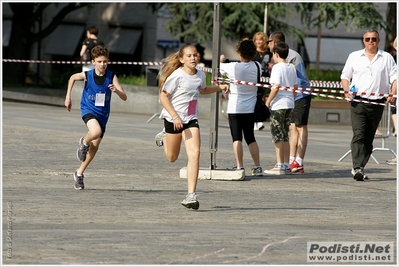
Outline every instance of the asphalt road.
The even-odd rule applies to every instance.
[[[248,175],[241,181],[199,180],[198,187],[200,209],[196,211],[188,210],[180,204],[186,193],[187,182],[179,177],[179,170],[187,164],[183,145],[179,160],[172,164],[165,159],[163,151],[154,144],[154,137],[163,127],[160,119],[147,123],[148,116],[112,112],[105,136],[95,159],[85,173],[85,191],[74,190],[73,174],[79,163],[75,155],[79,138],[87,131],[76,108],[70,113],[60,107],[12,102],[3,102],[2,133],[3,241],[3,264],[26,264],[145,265],[283,265],[308,264],[307,242],[395,242],[394,260],[389,264],[396,264],[397,216],[397,165],[386,165],[385,161],[392,158],[392,153],[378,150],[374,155],[381,164],[377,164],[371,159],[365,170],[371,180],[367,182],[356,182],[350,176],[350,155],[339,163],[338,159],[348,150],[352,131],[349,126],[331,125],[309,125],[309,143],[305,163],[305,174],[299,175],[253,177]],[[235,164],[227,122],[221,120],[219,130],[219,147],[216,158],[218,168],[230,168]],[[263,170],[274,166],[275,154],[267,124],[265,129],[255,133],[260,147]],[[202,139],[201,168],[210,167],[209,138],[209,120],[200,120]],[[251,162],[247,148],[244,152],[246,172],[250,174]],[[396,150],[396,139],[388,138],[384,145]],[[375,146],[381,146],[381,140],[375,140]]]

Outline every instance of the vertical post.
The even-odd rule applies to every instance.
[[[211,164],[210,169],[212,170],[216,169],[216,152],[218,148],[218,127],[219,105],[219,92],[212,94],[211,99],[211,114],[210,123],[209,148],[211,156]],[[213,33],[213,37],[212,70],[212,76],[216,77],[219,68],[220,54],[220,45],[221,39],[220,35],[221,21],[221,3],[214,3],[214,10]]]
[[[265,3],[264,19],[264,32],[267,36],[268,20],[268,3]]]
[[[37,63],[36,70],[36,84],[38,85],[40,82],[40,64]],[[41,58],[41,40],[39,40],[37,44],[37,59],[40,60]],[[39,27],[38,32],[41,32],[42,28],[42,15],[40,15],[38,19],[39,21]]]
[[[321,21],[319,16],[318,31],[317,44],[316,61],[316,70],[319,71],[320,69],[320,56],[321,44],[322,32]]]

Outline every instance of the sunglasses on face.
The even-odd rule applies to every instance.
[[[266,43],[268,44],[274,40],[267,40]]]
[[[377,41],[377,37],[373,37],[369,38],[371,37],[368,37],[364,38],[365,42],[370,42],[370,39],[372,42],[376,42]]]

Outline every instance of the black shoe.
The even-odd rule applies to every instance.
[[[82,137],[79,142],[79,146],[77,150],[77,156],[78,160],[82,161],[83,163],[86,159],[86,156],[89,149],[89,145],[84,145],[83,141],[83,137]]]
[[[353,179],[357,181],[367,181],[370,179],[367,177],[368,176],[364,174],[364,170],[361,168],[357,168],[353,170],[352,171]]]
[[[83,190],[84,188],[84,182],[83,184],[84,175],[78,176],[76,171],[75,170],[74,177],[75,183],[74,188],[77,190]]]

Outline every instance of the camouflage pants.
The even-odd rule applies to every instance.
[[[272,140],[274,143],[279,141],[283,141],[288,142],[289,140],[289,134],[290,116],[292,109],[282,109],[278,110],[271,110],[270,122],[270,126],[272,138]]]

